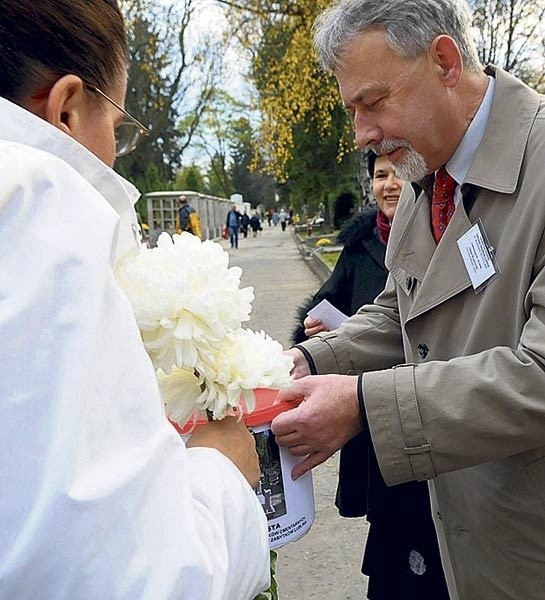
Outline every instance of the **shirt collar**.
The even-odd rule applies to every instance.
[[[484,135],[490,114],[494,95],[495,81],[494,77],[488,76],[488,87],[480,106],[456,150],[445,166],[448,172],[456,181],[459,186],[464,182],[472,163],[478,147],[481,142]]]
[[[77,141],[49,123],[23,108],[5,99],[0,96],[0,139],[27,145],[46,151],[62,159],[76,170],[105,198],[118,214],[122,214],[137,201],[140,195],[137,189],[129,182],[123,178]]]

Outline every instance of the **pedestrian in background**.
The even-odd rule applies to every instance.
[[[261,219],[259,215],[256,210],[252,216],[250,220],[250,226],[252,230],[253,234],[253,237],[256,237],[258,232],[262,229],[261,223]]]
[[[497,66],[482,67],[474,44],[469,5],[461,0],[336,0],[317,22],[314,39],[322,61],[336,76],[342,100],[352,116],[358,145],[389,157],[400,177],[415,183],[404,186],[390,234],[385,263],[390,273],[384,292],[333,332],[319,334],[291,351],[296,362],[294,374],[333,373],[327,376],[305,377],[279,396],[285,400],[305,397],[299,407],[278,416],[271,425],[279,443],[308,458],[293,471],[296,477],[327,458],[360,430],[369,431],[383,477],[389,486],[412,480],[429,480],[434,519],[451,598],[462,600],[543,600],[545,588],[545,368],[545,169],[545,99]]]
[[[227,214],[226,219],[226,226],[229,231],[230,247],[236,249],[238,248],[239,229],[241,224],[241,216],[240,212],[236,209],[236,204],[232,204],[231,208]]]
[[[246,210],[245,210],[241,217],[240,224],[244,239],[248,236],[248,232],[250,220],[250,218],[248,215]]]
[[[285,231],[289,220],[289,216],[287,212],[283,209],[282,209],[279,214],[279,220],[281,227],[282,231]]]
[[[252,599],[267,586],[269,574],[267,522],[253,489],[260,475],[253,437],[235,418],[209,424],[194,434],[186,446],[166,418],[152,364],[146,352],[129,302],[113,276],[116,259],[128,252],[139,252],[140,242],[134,204],[140,193],[112,170],[115,158],[129,153],[148,130],[124,109],[128,56],[123,18],[115,0],[3,0],[0,12],[0,258],[0,478],[2,482],[0,509],[0,600],[66,599],[83,600]]]
[[[202,231],[200,218],[196,210],[191,206],[188,197],[180,194],[179,199],[180,206],[178,216],[178,224],[177,229],[179,233],[185,231],[194,235],[202,239]]]

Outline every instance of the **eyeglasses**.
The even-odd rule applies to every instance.
[[[103,92],[95,86],[85,83],[85,87],[90,91],[98,94],[113,105],[125,115],[126,119],[117,126],[115,130],[115,137],[116,143],[115,156],[118,158],[126,155],[130,153],[136,148],[141,137],[150,135],[150,131],[141,123],[117,103]]]

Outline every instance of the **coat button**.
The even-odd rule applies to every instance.
[[[425,344],[419,344],[417,348],[419,354],[422,359],[424,359],[428,356],[429,352],[429,347]]]

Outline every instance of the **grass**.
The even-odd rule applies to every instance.
[[[327,264],[333,269],[335,266],[338,260],[341,253],[340,251],[335,251],[337,252],[326,252],[320,253],[320,259],[324,261]]]

